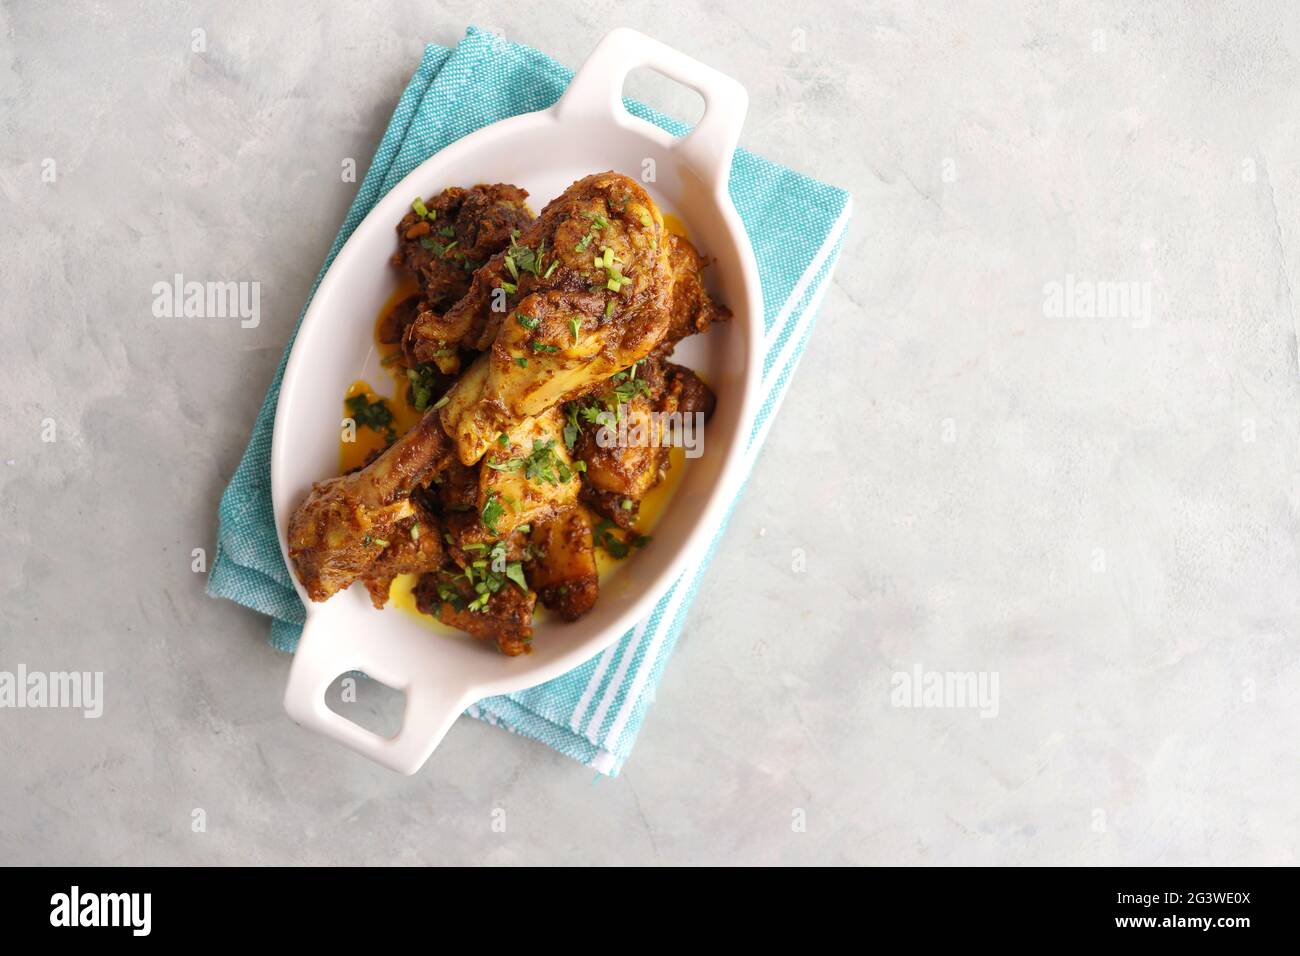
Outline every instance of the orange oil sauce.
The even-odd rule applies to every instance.
[[[665,226],[668,232],[683,238],[689,238],[687,232],[686,226],[680,218],[671,213],[663,213],[662,215]]]

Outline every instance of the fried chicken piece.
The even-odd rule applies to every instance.
[[[406,214],[397,227],[401,245],[392,262],[417,276],[423,299],[412,321],[407,324],[403,344],[408,360],[415,364],[434,362],[446,373],[459,368],[455,352],[461,340],[448,336],[441,314],[469,291],[472,273],[508,245],[512,234],[533,220],[526,191],[509,184],[479,185],[467,190],[453,186],[424,203],[425,215],[414,209]]]
[[[430,309],[444,309],[452,305],[469,290],[471,273],[507,245],[512,232],[526,226],[534,218],[526,203],[527,191],[508,184],[479,184],[470,189],[452,187],[425,202],[426,213],[422,215],[415,209],[407,212],[398,225],[399,249],[391,261],[416,276],[424,299]]]
[[[410,496],[416,488],[449,463],[453,451],[436,413],[430,413],[372,462],[358,471],[317,483],[290,520],[287,536],[290,558],[303,585],[312,601],[323,601],[371,571],[399,533],[403,522],[417,513]]]
[[[624,530],[632,528],[638,515],[641,499],[662,480],[670,465],[670,448],[685,438],[684,428],[695,429],[713,413],[716,399],[708,388],[690,369],[653,357],[637,365],[634,373],[617,376],[606,388],[582,402],[571,404],[566,410],[568,421],[579,428],[573,452],[585,465],[581,498],[588,506]]]
[[[443,474],[439,490],[453,560],[463,566],[470,557],[480,556],[483,548],[505,539],[509,545],[512,561],[527,542],[528,527],[576,504],[580,484],[574,462],[563,442],[564,420],[558,408],[536,418],[527,419],[493,443],[491,452],[480,462],[468,467],[456,461]]]
[[[441,522],[422,499],[418,491],[410,497],[414,513],[398,522],[388,546],[362,578],[375,608],[382,609],[387,603],[392,582],[400,574],[419,574],[436,570],[444,564],[446,557],[442,542]]]
[[[599,588],[591,525],[585,510],[577,506],[533,527],[530,541],[532,557],[526,568],[528,580],[543,605],[554,610],[565,620],[573,621],[585,614],[596,603]]]
[[[509,247],[476,272],[469,292],[443,316],[457,340],[490,352],[472,365],[448,394],[450,401],[442,410],[443,424],[456,441],[461,461],[468,464],[481,458],[493,438],[523,418],[535,416],[564,400],[576,398],[646,355],[663,341],[672,321],[672,278],[669,236],[657,207],[636,181],[609,171],[583,178],[551,202]]]
[[[553,408],[534,418],[525,419],[507,432],[505,441],[496,440],[480,463],[478,509],[481,516],[486,512],[491,520],[481,520],[486,531],[496,537],[508,535],[518,527],[542,521],[576,504],[581,482],[572,458],[563,441],[564,417],[559,408]]]
[[[449,568],[423,575],[415,588],[417,609],[433,616],[446,625],[480,638],[493,640],[503,655],[514,656],[528,652],[533,634],[532,622],[536,599],[535,591],[523,589],[515,581],[498,576],[486,579],[498,585],[495,591],[486,590],[487,600],[478,606],[485,594],[476,590],[476,583],[488,587],[481,575],[472,580],[458,569]]]

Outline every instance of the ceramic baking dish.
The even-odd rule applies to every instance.
[[[405,774],[422,766],[459,714],[478,698],[520,690],[551,679],[595,656],[647,614],[692,558],[706,549],[742,479],[742,460],[759,400],[763,308],[757,268],[745,230],[728,194],[728,174],[747,107],[747,93],[736,81],[640,33],[618,28],[603,38],[554,107],[496,123],[452,144],[427,160],[382,198],[345,244],[321,282],[302,323],[285,370],[275,421],[271,466],[274,511],[283,552],[289,518],[316,481],[337,473],[341,397],[349,383],[362,377],[380,387],[391,379],[380,370],[373,346],[373,321],[399,281],[387,261],[396,248],[395,226],[415,196],[427,197],[447,187],[508,181],[527,189],[535,211],[585,174],[613,169],[640,181],[662,209],[681,218],[698,250],[715,260],[706,273],[711,291],[734,312],[734,318],[682,343],[673,359],[701,372],[717,394],[717,410],[704,431],[704,455],[690,462],[648,546],[617,568],[590,614],[572,624],[538,618],[532,653],[509,659],[474,638],[437,633],[412,613],[373,610],[360,583],[320,604],[310,602],[298,584],[308,614],[289,677],[284,706],[293,719]],[[621,104],[624,81],[630,71],[644,66],[698,91],[706,112],[692,131],[680,139],[628,113]],[[403,725],[392,738],[374,734],[328,708],[324,695],[335,677],[355,669],[405,693]]]

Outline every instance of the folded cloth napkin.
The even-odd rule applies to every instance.
[[[765,304],[764,399],[748,443],[747,474],[804,349],[848,224],[851,202],[847,193],[802,176],[750,153],[736,152],[728,185],[757,255]],[[431,154],[479,128],[509,117],[551,106],[564,91],[573,73],[539,52],[473,27],[453,50],[430,44],[400,101],[363,182],[317,278],[318,283],[353,230],[382,196]],[[596,658],[549,682],[521,692],[484,699],[468,709],[468,715],[540,741],[607,775],[616,775],[629,754],[704,571],[726,524],[725,519],[705,554],[685,571],[644,620]],[[271,616],[271,644],[285,652],[295,649],[305,615],[279,549],[271,501],[269,460],[276,403],[292,337],[256,420],[250,442],[220,504],[217,552],[208,583],[207,593],[235,601]],[[687,131],[686,126],[640,104],[626,100],[628,110],[678,136]]]

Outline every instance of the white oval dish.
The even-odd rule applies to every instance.
[[[478,699],[531,687],[562,674],[596,655],[645,617],[691,559],[706,549],[742,479],[742,461],[759,400],[763,311],[757,267],[745,229],[728,195],[728,175],[749,98],[739,83],[638,32],[618,28],[603,38],[554,107],[492,124],[439,151],[393,188],[358,226],[327,271],[302,322],[283,377],[275,421],[271,463],[272,495],[281,548],[289,563],[285,535],[290,517],[316,481],[336,474],[341,396],[355,378],[384,383],[373,349],[373,320],[398,284],[388,261],[397,244],[395,226],[415,196],[428,197],[447,187],[506,181],[526,188],[535,211],[588,173],[612,169],[637,178],[661,207],[686,222],[693,244],[714,261],[707,271],[708,286],[735,317],[681,344],[673,359],[701,372],[717,394],[717,410],[705,429],[703,455],[690,463],[648,546],[624,563],[591,612],[575,623],[539,619],[530,654],[508,659],[475,638],[437,635],[410,614],[374,610],[359,584],[323,603],[312,603],[295,579],[308,613],[285,693],[285,708],[293,719],[405,774],[419,770],[461,711]],[[706,111],[692,132],[680,139],[626,112],[621,101],[627,73],[645,66],[698,91]],[[324,695],[335,677],[356,669],[406,694],[402,729],[391,739],[374,734],[328,708]],[[643,182],[647,159],[654,162],[655,182]]]

